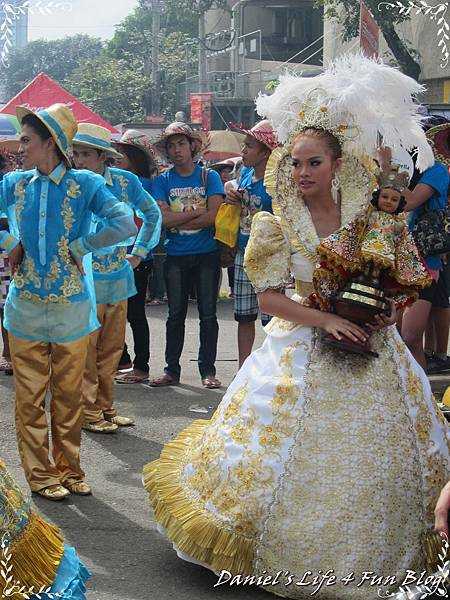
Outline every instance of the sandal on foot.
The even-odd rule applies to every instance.
[[[220,381],[214,376],[208,376],[202,379],[202,384],[205,388],[210,389],[217,389],[221,388],[222,385]]]
[[[132,371],[127,373],[121,373],[115,377],[115,382],[119,384],[136,384],[143,383],[148,381],[148,375],[138,375]]]
[[[125,427],[134,426],[135,424],[134,420],[130,418],[122,416],[116,415],[117,416],[109,417],[105,417],[108,422],[117,426],[118,427]]]
[[[12,363],[5,358],[3,357],[1,358],[0,359],[0,371],[2,371],[7,375],[12,375],[13,373]]]
[[[158,378],[151,381],[149,381],[148,385],[152,387],[174,386],[179,384],[179,380],[173,377],[167,373],[165,373],[165,374]]]
[[[92,494],[92,491],[90,487],[86,482],[82,481],[75,481],[71,482],[65,483],[65,485],[69,491],[73,494],[83,496],[87,496]]]
[[[86,422],[82,425],[82,429],[92,432],[96,433],[100,433],[107,434],[116,432],[118,428],[117,424],[110,422],[106,420],[103,420],[98,422],[92,423]]]
[[[64,499],[70,495],[70,491],[66,487],[59,484],[57,484],[46,487],[34,492],[34,493],[39,495],[46,499],[54,501],[60,501]]]

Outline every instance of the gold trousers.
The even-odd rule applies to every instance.
[[[90,334],[87,356],[86,366],[83,379],[82,391],[85,422],[96,423],[107,417],[113,417],[117,414],[113,406],[114,379],[124,347],[127,309],[127,300],[113,304],[97,304],[97,317],[101,325],[99,329]]]
[[[15,420],[19,451],[25,475],[32,491],[36,491],[51,485],[84,480],[84,473],[80,466],[81,427],[83,418],[81,391],[82,378],[85,365],[88,342],[88,335],[71,343],[61,344],[24,340],[9,333],[15,384],[16,400]],[[50,405],[53,465],[49,455],[49,436],[47,419],[45,411],[45,401],[47,390],[51,393]]]

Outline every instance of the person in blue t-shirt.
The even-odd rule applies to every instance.
[[[401,330],[401,335],[417,362],[426,370],[427,366],[423,345],[423,337],[429,318],[435,295],[440,292],[438,284],[442,267],[442,261],[437,255],[424,260],[433,278],[432,286],[421,291],[418,300],[411,306],[406,309],[403,316]],[[444,209],[447,204],[447,192],[449,184],[449,173],[446,167],[438,162],[434,164],[423,172],[413,190],[405,190],[404,194],[407,201],[406,211],[410,212],[408,220],[410,229],[414,226],[423,209],[432,210]]]
[[[166,366],[164,374],[149,384],[156,387],[178,384],[181,375],[180,358],[184,343],[185,321],[187,312],[189,292],[192,282],[195,284],[200,322],[200,345],[198,357],[198,365],[203,385],[211,389],[220,387],[221,383],[216,377],[215,365],[218,335],[218,324],[216,314],[216,304],[220,273],[219,251],[214,236],[214,224],[218,209],[223,200],[223,186],[219,176],[215,171],[205,169],[195,162],[195,156],[201,149],[201,139],[186,123],[176,122],[168,126],[156,147],[174,166],[153,180],[152,192],[161,209],[167,233],[165,245],[167,256],[164,267],[169,309],[166,327]]]
[[[243,165],[237,183],[237,190],[227,184],[227,195],[226,202],[241,206],[240,226],[238,236],[238,246],[235,261],[234,286],[234,307],[235,319],[238,323],[238,334],[239,368],[251,353],[255,337],[255,324],[259,310],[257,296],[243,267],[245,250],[249,237],[253,216],[260,211],[272,212],[272,200],[264,185],[264,176],[267,162],[272,151],[278,144],[272,128],[266,119],[258,123],[250,130],[244,130],[246,136],[242,152]],[[262,322],[264,326],[270,319],[267,315],[262,315]]]

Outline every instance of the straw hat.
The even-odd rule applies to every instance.
[[[167,154],[167,149],[166,145],[169,138],[175,135],[184,135],[191,141],[195,143],[194,151],[196,156],[204,149],[206,142],[201,132],[195,131],[188,125],[182,122],[173,122],[167,126],[162,135],[154,145],[158,151],[166,160],[170,161],[170,160]]]
[[[149,136],[135,129],[129,129],[124,132],[120,140],[111,142],[120,149],[121,146],[129,146],[137,148],[142,151],[150,162],[156,163],[155,152]]]
[[[271,150],[273,150],[279,146],[279,144],[275,133],[269,121],[267,120],[261,120],[250,129],[234,128],[238,131],[244,134],[252,137],[267,147]]]
[[[229,168],[227,169],[233,170],[235,165],[235,161],[232,159],[226,159],[224,160],[210,165],[211,168],[219,171],[225,168]]]
[[[107,129],[101,126],[89,123],[79,123],[77,132],[73,139],[73,145],[77,145],[95,149],[106,152],[110,156],[118,158],[123,157],[120,153],[116,151],[112,145],[111,136],[111,132]]]
[[[66,159],[70,162],[69,152],[72,140],[77,130],[77,122],[70,108],[64,104],[58,103],[52,105],[48,108],[37,111],[33,111],[23,106],[17,106],[16,111],[17,119],[21,125],[24,117],[31,114],[37,117],[49,131],[53,139]]]

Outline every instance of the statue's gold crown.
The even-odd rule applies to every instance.
[[[381,171],[377,178],[379,188],[392,188],[402,193],[406,187],[407,189],[409,182],[409,176],[408,172],[404,171],[400,171],[400,165],[391,165],[388,170]]]

